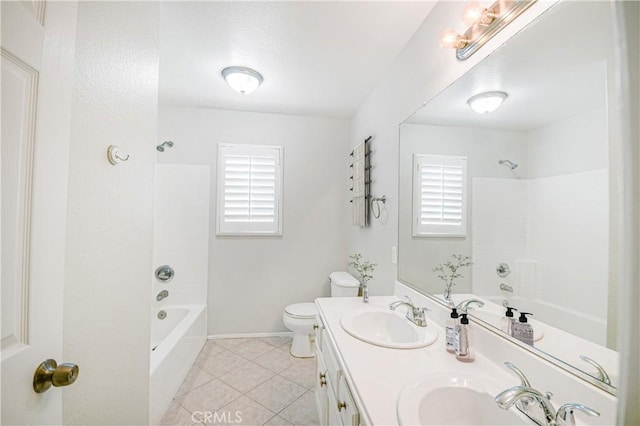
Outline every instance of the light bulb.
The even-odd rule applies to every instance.
[[[463,36],[459,34],[456,30],[452,28],[448,28],[441,32],[440,37],[440,46],[443,48],[452,48],[459,49],[464,47],[468,44],[468,40]]]
[[[480,21],[485,10],[478,2],[474,1],[468,3],[463,10],[462,15],[462,19],[464,23],[467,27],[473,26],[476,22]]]
[[[487,92],[476,95],[470,98],[467,102],[469,105],[475,112],[483,114],[484,113],[488,113],[496,110],[508,97],[507,93],[496,91],[492,92]]]

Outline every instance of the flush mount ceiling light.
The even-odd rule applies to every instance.
[[[484,113],[488,113],[496,110],[508,97],[507,93],[496,91],[488,92],[481,93],[470,98],[467,102],[469,105],[475,112],[483,114]]]
[[[259,87],[263,81],[262,75],[258,72],[248,67],[236,66],[231,66],[223,69],[221,73],[222,76],[230,87],[234,90],[244,95],[251,93]]]
[[[440,45],[444,48],[456,48],[456,59],[463,60],[468,58],[512,21],[538,0],[499,0],[488,7],[484,7],[477,2],[473,1],[466,5],[462,14],[462,19],[464,23],[468,28],[463,34],[459,34],[455,29],[449,28],[443,31],[440,35]]]

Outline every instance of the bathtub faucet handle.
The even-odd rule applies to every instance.
[[[160,281],[164,282],[168,282],[172,280],[175,274],[175,272],[171,266],[167,265],[162,265],[155,270],[155,277]]]
[[[160,301],[169,296],[169,292],[166,290],[161,290],[156,297],[156,300],[159,301]]]

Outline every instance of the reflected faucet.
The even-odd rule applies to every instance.
[[[611,380],[605,369],[598,363],[594,360],[584,355],[580,355],[580,359],[592,365],[597,371],[597,376],[595,376],[597,379],[608,385],[612,385]]]
[[[479,307],[483,307],[484,306],[484,302],[480,300],[476,299],[469,299],[463,301],[459,303],[456,307],[457,310],[463,313],[467,313],[470,308],[470,305],[475,304]]]

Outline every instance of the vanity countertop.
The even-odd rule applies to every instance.
[[[396,411],[397,398],[403,386],[413,379],[432,373],[451,371],[457,374],[489,375],[494,383],[499,384],[500,388],[495,389],[496,394],[509,387],[519,384],[518,378],[507,369],[477,353],[474,362],[468,363],[461,362],[445,350],[444,337],[444,329],[428,316],[428,327],[435,327],[438,332],[438,339],[430,346],[414,349],[394,349],[377,346],[364,342],[346,333],[340,323],[341,316],[358,310],[367,309],[376,310],[380,309],[387,310],[390,303],[399,300],[396,296],[376,296],[370,298],[368,304],[364,304],[361,298],[320,298],[316,300],[319,312],[345,371],[347,380],[361,413],[361,423],[371,425],[392,425],[398,423]],[[427,305],[430,309],[439,308]]]

